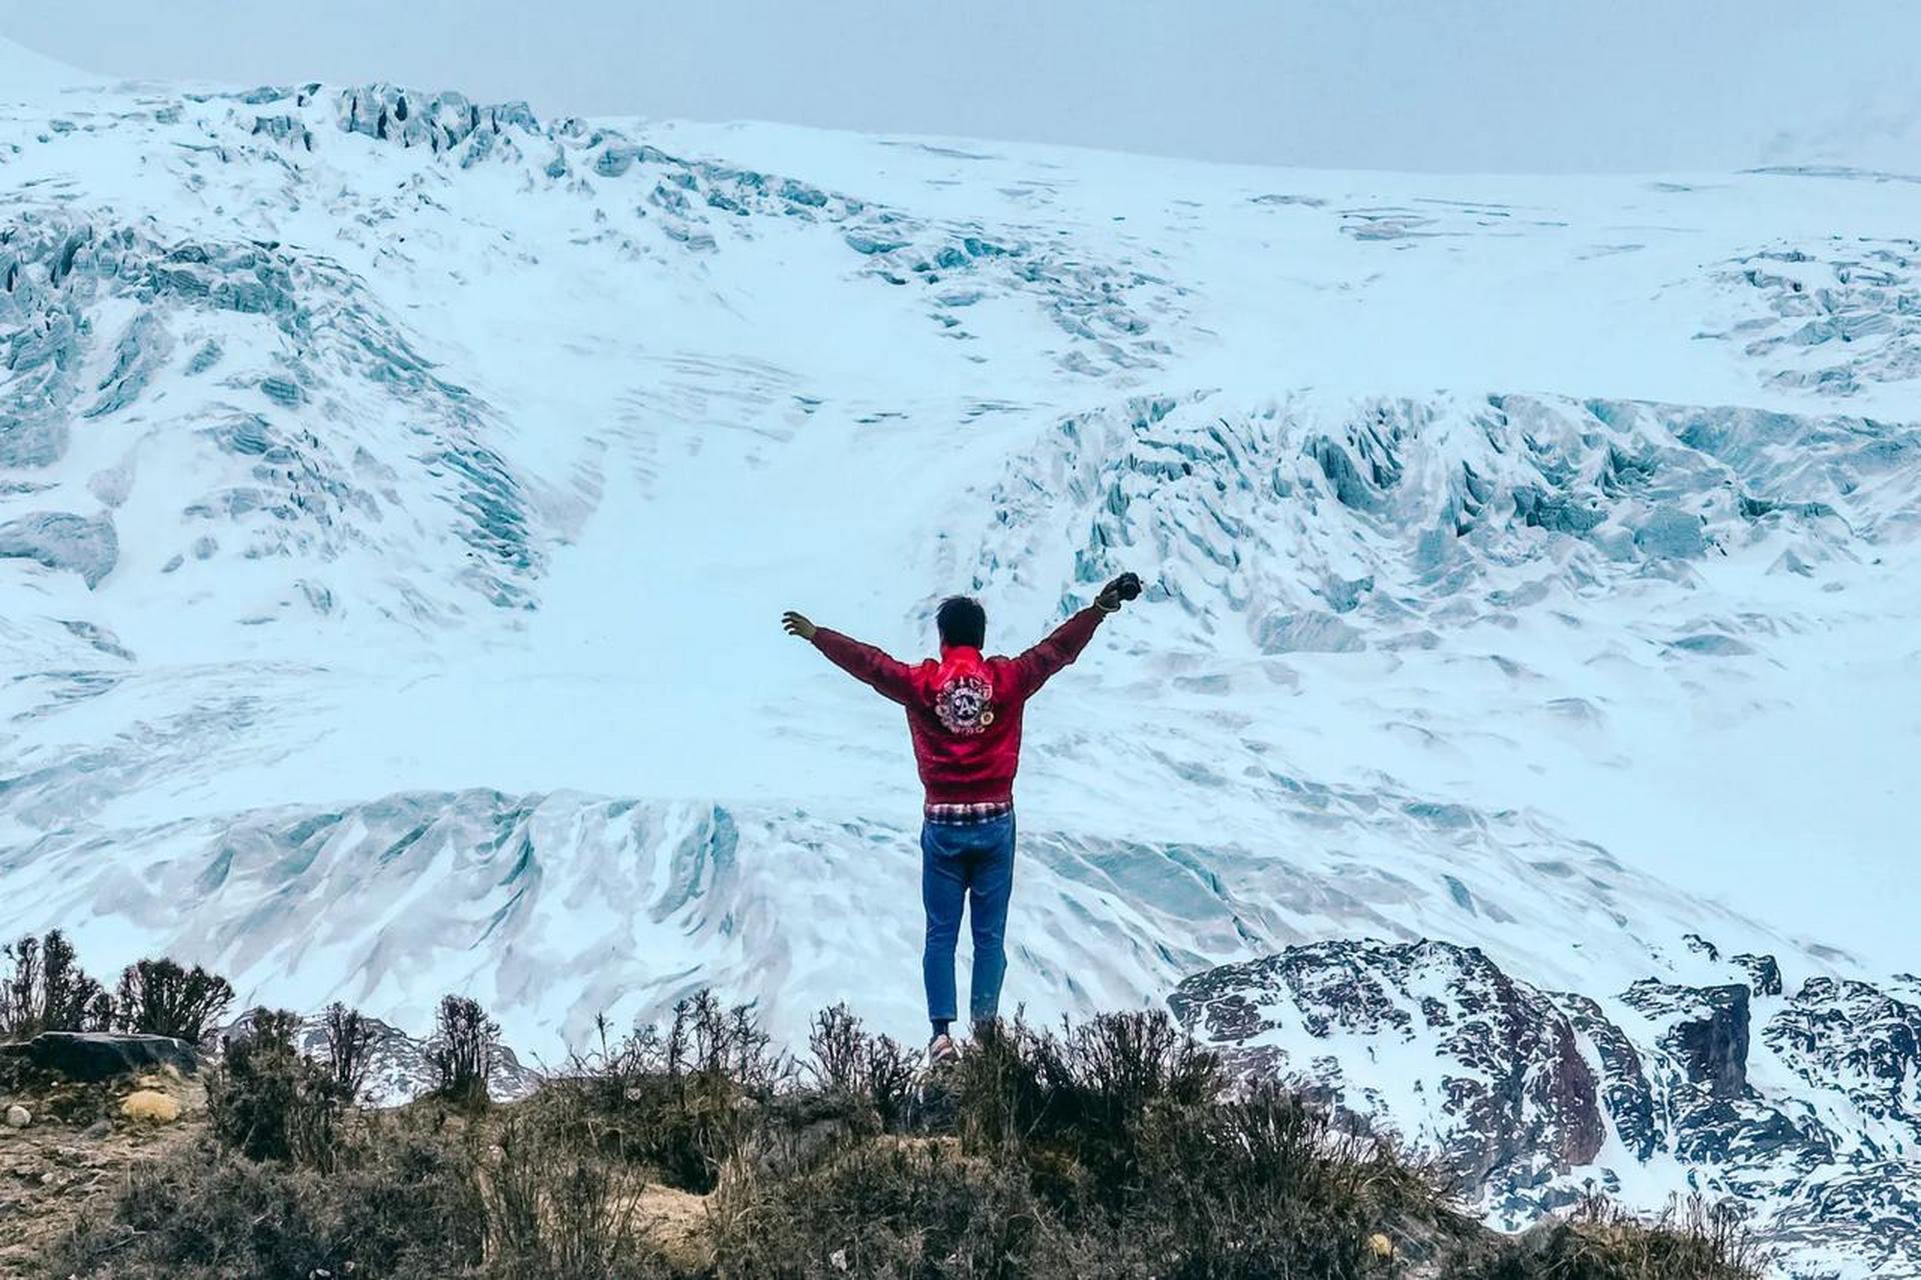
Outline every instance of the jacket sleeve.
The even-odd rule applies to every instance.
[[[912,689],[910,668],[877,648],[854,640],[845,635],[826,628],[817,628],[813,641],[816,648],[837,666],[894,702],[905,704],[910,700]]]
[[[1075,661],[1088,644],[1106,614],[1096,606],[1090,606],[1075,614],[1042,641],[1012,660],[1020,697],[1025,698],[1037,692],[1045,682],[1061,669]]]

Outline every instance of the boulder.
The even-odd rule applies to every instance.
[[[122,1103],[121,1112],[128,1120],[148,1122],[157,1125],[172,1123],[180,1115],[180,1105],[177,1100],[165,1094],[151,1090],[139,1090],[129,1095]]]
[[[197,1069],[198,1059],[194,1048],[183,1041],[166,1036],[96,1032],[44,1032],[30,1040],[13,1045],[0,1045],[0,1055],[35,1069],[76,1081],[96,1082],[168,1067],[189,1075]]]
[[[26,1107],[16,1104],[8,1107],[5,1117],[7,1125],[12,1128],[19,1129],[29,1126],[32,1119],[31,1114]]]

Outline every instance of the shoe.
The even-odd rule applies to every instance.
[[[950,1065],[959,1060],[959,1050],[950,1036],[944,1033],[934,1037],[929,1043],[927,1050],[927,1059],[929,1067],[938,1067]]]

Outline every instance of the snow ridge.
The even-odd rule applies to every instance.
[[[0,457],[15,468],[44,474],[69,458],[74,423],[98,422],[105,432],[127,427],[143,438],[137,452],[76,486],[38,485],[39,502],[69,501],[88,510],[59,512],[16,534],[21,549],[51,569],[72,568],[93,588],[115,565],[112,510],[147,496],[134,490],[141,472],[164,468],[168,500],[183,501],[176,474],[214,483],[180,508],[186,530],[158,568],[164,575],[221,557],[223,536],[237,543],[224,557],[298,559],[315,566],[364,553],[391,578],[434,554],[380,530],[407,490],[422,488],[453,511],[452,531],[473,553],[457,578],[496,606],[526,607],[541,558],[528,525],[537,519],[518,481],[482,440],[507,433],[495,414],[465,388],[440,378],[354,276],[334,262],[271,242],[160,238],[152,228],[77,217],[72,209],[26,207],[0,230],[0,311],[11,378],[0,395]],[[429,620],[459,612],[457,603],[408,590],[377,605],[391,615]],[[324,616],[340,604],[324,579],[298,582],[308,607]],[[156,405],[151,384],[169,372],[167,405]]]

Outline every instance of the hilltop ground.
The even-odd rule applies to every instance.
[[[492,1106],[453,1070],[437,1097],[385,1112],[352,1107],[328,1066],[301,1056],[271,1020],[193,1080],[168,1072],[91,1088],[15,1074],[6,1103],[35,1109],[31,1123],[0,1136],[0,1273],[10,1276],[187,1277],[604,1277],[915,1276],[1469,1277],[1728,1278],[1752,1275],[1726,1226],[1647,1226],[1593,1208],[1515,1238],[1490,1234],[1453,1209],[1430,1176],[1369,1137],[1341,1133],[1294,1094],[1231,1091],[1218,1063],[1156,1015],[1120,1015],[1048,1035],[1017,1026],[982,1040],[953,1073],[927,1088],[909,1055],[838,1010],[821,1015],[805,1062],[778,1059],[748,1015],[704,999],[686,1004],[670,1027],[611,1042],[521,1103]]]
[[[70,1234],[80,1222],[102,1212],[139,1171],[186,1153],[205,1134],[205,1092],[200,1082],[173,1072],[158,1072],[95,1085],[53,1082],[12,1091],[0,1087],[0,1123],[14,1106],[27,1110],[27,1124],[0,1126],[0,1278],[27,1274],[33,1259]]]

